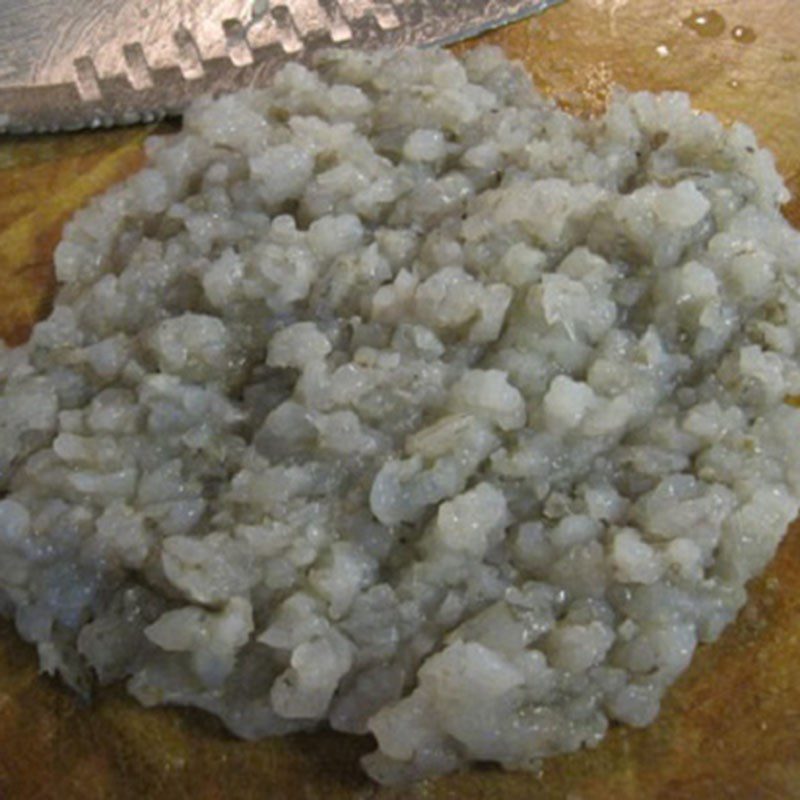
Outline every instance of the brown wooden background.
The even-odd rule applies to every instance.
[[[203,715],[181,710],[141,710],[119,690],[104,692],[92,707],[83,707],[54,681],[37,676],[34,656],[6,624],[0,624],[0,799],[5,800],[181,800],[248,800],[341,800],[353,798],[384,800],[556,800],[717,800],[789,800],[800,797],[800,527],[789,534],[769,572],[753,586],[751,603],[718,644],[700,650],[693,666],[669,696],[657,724],[644,731],[615,729],[597,750],[549,761],[540,775],[510,774],[484,769],[429,782],[411,790],[378,790],[361,777],[356,759],[370,748],[370,742],[329,733],[249,744],[234,741]],[[711,7],[685,0],[571,0],[537,20],[523,22],[486,37],[523,61],[543,88],[581,112],[599,109],[614,82],[633,89],[679,89],[689,91],[698,107],[750,123],[774,152],[796,198],[785,208],[788,219],[800,224],[800,0],[720,0]],[[138,167],[145,129],[0,141],[0,335],[14,344],[24,340],[33,321],[47,311],[53,288],[51,255],[65,217],[93,195]]]

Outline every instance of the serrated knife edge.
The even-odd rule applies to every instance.
[[[269,4],[261,0],[99,0],[87,11],[88,0],[33,0],[23,5],[17,0],[0,0],[0,131],[29,132],[129,123],[181,112],[192,99],[206,92],[220,92],[265,82],[288,59],[307,60],[319,47],[344,44],[361,48],[450,42],[512,20],[539,12],[560,0],[289,0]]]

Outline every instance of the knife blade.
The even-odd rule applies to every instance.
[[[322,47],[345,46],[369,49],[385,46],[446,44],[542,11],[561,0],[282,0],[278,3],[267,0],[0,0],[0,132],[41,132],[134,123],[180,113],[195,97],[209,92],[218,94],[246,86],[263,85],[288,59],[307,61]]]

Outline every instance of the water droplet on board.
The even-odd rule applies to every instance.
[[[547,42],[557,42],[561,40],[561,35],[556,30],[548,29],[544,29],[544,36]],[[532,22],[539,22],[535,18]]]
[[[733,89],[737,89],[741,87],[741,83],[738,79],[734,78],[732,78],[726,82],[729,88]]]
[[[670,55],[670,51],[667,45],[663,44],[659,44],[655,49],[660,58],[665,58]]]
[[[732,29],[731,34],[732,38],[739,43],[744,44],[752,44],[757,38],[755,31],[751,28],[739,25],[737,25]]]
[[[714,10],[707,10],[705,11],[693,12],[690,16],[683,20],[683,24],[699,35],[705,38],[712,38],[721,35],[725,29],[725,19],[720,13]]]

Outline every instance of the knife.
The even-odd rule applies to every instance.
[[[0,0],[0,132],[29,133],[128,124],[179,114],[196,96],[265,84],[286,60],[308,61],[319,48],[334,46],[370,48],[449,43],[542,11],[561,0],[282,0],[278,3],[267,0]]]

